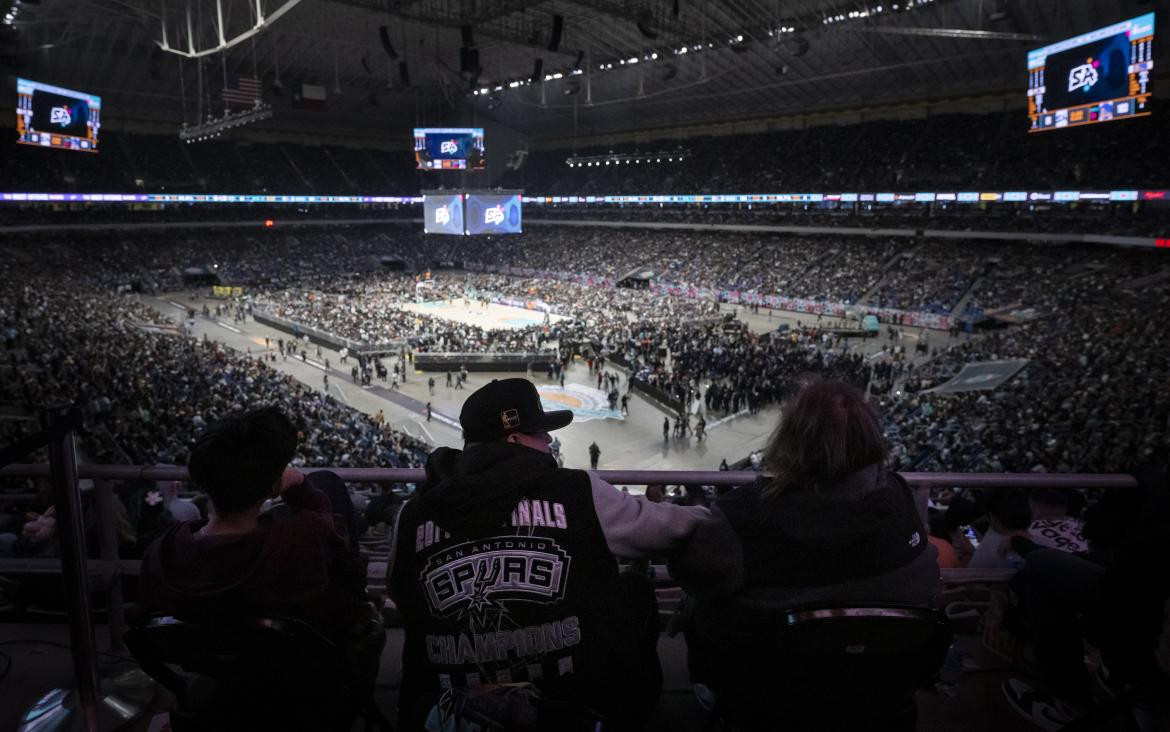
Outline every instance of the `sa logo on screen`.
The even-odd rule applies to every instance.
[[[67,106],[56,107],[52,107],[50,111],[50,123],[58,125],[64,128],[71,125],[75,116],[80,115],[81,111],[80,104],[77,109],[71,109]]]
[[[498,205],[485,210],[484,221],[485,225],[496,225],[501,224],[505,221],[504,212],[502,206]]]
[[[451,217],[450,210],[445,206],[435,209],[435,223],[441,225],[446,225],[450,223]]]
[[[1088,92],[1099,80],[1098,68],[1101,61],[1088,58],[1086,64],[1075,67],[1070,70],[1068,82],[1068,91],[1072,92],[1079,88],[1083,91]]]
[[[440,142],[440,154],[456,154],[458,151],[458,143],[454,140],[448,140]]]

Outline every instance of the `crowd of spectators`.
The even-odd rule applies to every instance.
[[[901,202],[894,205],[825,203],[819,204],[643,204],[607,205],[562,203],[542,205],[527,204],[525,219],[551,221],[559,220],[818,227],[876,229],[1013,232],[1024,234],[1105,235],[1156,237],[1166,232],[1170,217],[1170,207],[1157,204],[1083,202],[1076,205],[1041,203],[1000,203],[975,206]],[[171,204],[159,205],[92,203],[10,203],[0,208],[0,224],[25,225],[72,223],[104,224],[240,221],[258,224],[269,219],[279,228],[315,220],[415,221],[420,213],[417,204],[301,204],[296,206],[263,204]]]
[[[63,252],[34,252],[9,248],[0,267],[11,287],[0,294],[0,317],[6,337],[0,367],[6,375],[0,388],[0,403],[33,408],[55,403],[74,403],[85,412],[86,450],[96,461],[184,464],[191,441],[200,427],[222,416],[260,404],[276,405],[295,419],[302,434],[296,465],[362,466],[420,466],[426,446],[298,382],[264,363],[264,356],[244,356],[211,342],[198,342],[182,336],[170,323],[129,297],[104,290],[101,276],[80,268]]]
[[[907,252],[896,265],[890,268],[868,301],[879,307],[949,315],[977,278],[979,260],[968,252],[960,252],[954,242],[925,241]]]
[[[293,466],[420,466],[429,447],[296,381],[258,358],[193,338],[125,293],[133,289],[172,291],[192,287],[192,276],[246,287],[252,304],[299,323],[363,342],[410,338],[418,351],[517,351],[554,343],[564,351],[584,349],[629,366],[629,379],[714,417],[774,404],[791,395],[814,374],[858,387],[879,408],[884,439],[877,456],[895,470],[1118,473],[1166,459],[1170,446],[1170,337],[1162,322],[1170,309],[1170,273],[1156,251],[953,241],[548,227],[514,238],[438,240],[407,231],[341,229],[284,233],[92,234],[69,241],[52,233],[12,237],[0,249],[0,375],[0,405],[28,408],[69,401],[84,411],[81,448],[94,462],[187,463],[194,435],[218,419],[262,405],[278,407],[298,429]],[[1118,128],[1091,159],[1075,154],[1093,129],[1034,137],[1005,132],[1012,114],[942,115],[918,124],[890,121],[691,141],[684,165],[567,169],[561,152],[535,153],[515,179],[550,193],[704,191],[1010,186],[1019,179],[1041,186],[1134,186],[1151,178],[1168,133],[1145,119]],[[1150,664],[1150,609],[1165,602],[1165,582],[1144,568],[1166,552],[1158,533],[1167,519],[1164,478],[1124,497],[1125,515],[1110,517],[1108,493],[1082,513],[1075,492],[989,493],[964,514],[964,495],[944,495],[929,518],[939,566],[1023,567],[1013,580],[1016,620],[1036,640],[1039,677],[1080,708],[1090,696],[1080,633],[1082,624],[1123,683]],[[110,137],[107,157],[126,159],[119,178],[81,157],[60,158],[31,173],[27,150],[0,163],[8,178],[78,189],[167,186],[185,170],[194,187],[307,192],[397,184],[385,162],[344,149],[216,142],[197,158],[152,140]],[[728,299],[752,293],[974,318],[1011,305],[1011,321],[935,348],[926,362],[913,364],[891,329],[889,346],[869,356],[808,320],[802,328],[761,334],[718,312],[719,294]],[[463,262],[472,273],[435,273],[426,299],[531,302],[568,320],[515,330],[488,331],[405,310],[418,294],[416,274],[440,261]],[[1074,216],[1024,218],[1020,208],[940,217],[974,227],[1055,230],[1080,224]],[[972,362],[1024,361],[1021,371],[991,390],[934,392]],[[821,224],[892,222],[899,215],[793,211],[756,213],[735,209],[718,214],[730,222],[752,217]],[[849,522],[882,531],[860,505],[845,512],[837,502],[809,514],[825,535]],[[115,510],[119,537],[135,513],[155,506],[148,494]],[[1015,678],[1004,686],[1010,702],[1023,709],[1041,696]],[[32,544],[53,531],[51,509],[22,527]],[[28,420],[0,420],[0,445],[30,431]],[[706,209],[645,209],[658,220],[684,220]],[[637,287],[642,269],[683,296]],[[1117,234],[1116,217],[1143,228],[1113,206],[1097,222]],[[983,543],[978,551],[966,544],[966,524],[976,524]],[[751,525],[762,511],[749,504],[736,525]],[[789,425],[792,446],[817,447]],[[888,544],[908,552],[903,534]],[[923,555],[915,532],[909,550]]]
[[[1027,134],[1027,118],[1019,109],[989,114],[942,114],[916,120],[881,120],[715,137],[674,138],[598,147],[531,151],[525,167],[506,176],[502,184],[545,195],[750,193],[836,191],[1016,190],[1024,180],[1031,189],[1141,188],[1161,174],[1151,157],[1170,146],[1170,137],[1155,115],[1113,126],[1107,132],[1096,126],[1063,130],[1053,134]],[[643,159],[641,163],[569,167],[568,157],[605,156],[614,153]],[[1083,155],[1086,148],[1096,151],[1093,156]]]
[[[351,419],[311,413],[329,402],[248,359],[129,326],[149,314],[114,294],[137,267],[161,283],[180,284],[183,269],[197,261],[250,285],[246,290],[260,308],[270,304],[280,316],[355,339],[410,336],[420,350],[471,351],[553,348],[606,353],[629,365],[635,379],[687,405],[701,395],[707,408],[720,412],[754,409],[781,400],[805,371],[825,373],[882,396],[895,459],[901,467],[959,470],[1116,470],[1164,447],[1170,410],[1163,388],[1170,349],[1155,316],[1170,306],[1164,278],[1141,285],[1139,278],[1160,271],[1159,253],[1075,245],[1046,247],[993,243],[765,237],[749,234],[544,227],[520,236],[477,240],[435,239],[394,229],[364,236],[351,231],[167,242],[111,234],[67,244],[48,235],[33,257],[29,239],[13,241],[6,279],[22,284],[8,293],[5,321],[42,316],[40,340],[20,324],[8,329],[34,348],[6,351],[37,365],[18,369],[21,379],[6,381],[6,396],[20,403],[39,403],[59,389],[78,389],[86,383],[144,384],[149,377],[175,391],[138,400],[115,420],[124,433],[110,436],[136,458],[176,462],[187,435],[172,422],[195,414],[159,416],[193,402],[215,413],[231,408],[252,388],[313,406],[306,418],[344,425]],[[818,330],[811,316],[803,329],[762,339],[719,317],[713,297],[675,297],[654,289],[614,286],[622,276],[643,267],[684,278],[708,268],[730,282],[702,279],[687,284],[713,287],[762,282],[773,271],[792,279],[797,293],[817,292],[845,299],[882,278],[880,297],[900,292],[898,303],[955,306],[962,292],[970,292],[968,312],[1012,306],[1019,322],[935,352],[927,364],[911,365],[900,343],[891,342],[881,358],[862,358],[848,343]],[[493,333],[400,309],[415,298],[415,273],[438,257],[495,272],[434,272],[425,299],[519,302],[568,318],[559,322]],[[928,390],[954,376],[965,363],[1008,359],[1027,360],[1024,370],[994,390],[942,395]],[[326,444],[306,458],[350,465],[372,461],[371,446],[359,437],[351,454]],[[91,411],[101,415],[102,390],[86,386]],[[412,274],[392,273],[379,265],[382,257],[392,258]],[[66,378],[84,363],[84,379]]]
[[[542,227],[514,239],[501,238],[478,246],[464,261],[470,266],[509,267],[543,272],[584,274],[616,281],[648,270],[652,282],[681,288],[783,296],[855,305],[878,280],[896,252],[910,250],[913,245],[905,240],[859,238],[835,236],[805,236],[695,231],[663,231],[639,229],[583,229],[566,227],[551,230]]]
[[[1039,317],[941,351],[929,364],[912,372],[903,395],[888,397],[889,435],[899,447],[894,451],[903,466],[948,470],[1117,472],[1164,453],[1170,433],[1170,400],[1164,387],[1170,372],[1170,344],[1163,329],[1147,314],[1169,312],[1170,292],[1164,281],[1133,292],[1119,287],[1153,260],[1133,254],[1113,253],[1117,261],[1068,276],[1043,278],[1032,283],[1038,302],[1047,306]],[[955,375],[965,363],[1025,358],[1027,366],[1011,380],[992,391],[973,391],[948,395],[922,393]]]
[[[417,350],[465,353],[507,352],[533,352],[540,349],[544,340],[543,326],[539,324],[518,328],[487,329],[404,308],[404,304],[416,301],[416,280],[413,275],[390,276],[374,284],[346,284],[341,292],[311,292],[298,289],[266,294],[257,299],[257,307],[285,319],[346,339],[362,343],[377,344],[408,340]],[[462,302],[467,309],[482,307],[482,301],[472,301],[461,283],[444,281],[442,286],[427,287],[426,298]]]
[[[632,354],[636,379],[657,387],[689,408],[700,395],[706,411],[724,416],[746,409],[753,414],[764,406],[781,402],[795,391],[801,378],[813,373],[850,383],[862,389],[884,383],[887,391],[892,370],[891,363],[868,360],[859,351],[813,327],[794,330],[784,336],[776,334],[762,339],[737,322],[720,320],[706,325],[667,325],[648,338],[627,344],[627,353]],[[669,352],[669,363],[659,354]]]

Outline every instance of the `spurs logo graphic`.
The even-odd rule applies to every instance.
[[[513,429],[519,426],[520,422],[517,409],[509,409],[500,413],[500,416],[502,424],[505,429]]]
[[[456,154],[458,151],[458,143],[454,140],[448,140],[440,142],[440,153],[445,155],[452,154]]]
[[[1097,69],[1097,62],[1094,62],[1090,59],[1088,63],[1075,67],[1070,70],[1068,81],[1068,91],[1071,92],[1079,88],[1086,92],[1090,90],[1099,80],[1099,75]]]
[[[570,558],[550,539],[508,536],[463,543],[442,551],[430,558],[423,570],[422,578],[429,604],[436,614],[447,615],[498,607],[501,601],[516,600],[546,604],[555,602],[563,596]]]
[[[52,107],[50,113],[50,120],[51,124],[56,124],[62,127],[68,127],[72,121],[72,115],[71,110],[67,107]]]
[[[445,225],[450,223],[451,217],[450,210],[445,206],[435,209],[435,220],[436,224]]]
[[[498,205],[487,209],[485,211],[484,223],[489,225],[496,224],[502,224],[504,221],[504,213],[501,206]]]

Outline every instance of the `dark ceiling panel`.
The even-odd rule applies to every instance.
[[[673,0],[306,0],[253,39],[218,55],[206,68],[204,98],[217,99],[225,62],[229,73],[257,73],[269,92],[278,60],[285,95],[271,98],[278,114],[272,125],[352,130],[353,134],[404,129],[420,118],[457,123],[490,117],[542,139],[570,137],[575,123],[580,134],[669,127],[674,124],[858,107],[891,99],[925,99],[1022,89],[1025,52],[1041,42],[896,35],[881,28],[988,30],[1060,38],[1143,12],[1135,0],[1107,4],[1085,0],[1008,0],[1008,17],[991,22],[989,0],[932,0],[907,12],[888,0],[679,0],[676,18]],[[173,117],[176,125],[196,108],[197,63],[153,50],[161,34],[162,0],[44,0],[28,10],[29,25],[20,31],[26,75],[101,89],[125,116]],[[469,95],[468,81],[459,75],[460,25],[472,24],[483,70],[479,87],[503,86],[501,107],[487,111],[487,95]],[[316,116],[289,111],[289,95],[303,82],[325,85],[330,95],[327,111]],[[224,0],[230,29],[249,25],[251,3]],[[170,41],[177,46],[184,0],[167,0]],[[210,41],[214,0],[190,0],[204,17],[199,42]],[[564,16],[564,32],[558,53],[546,49],[554,15]],[[543,59],[544,73],[562,78],[508,87],[530,75],[536,58]],[[386,24],[400,59],[388,60],[376,34]],[[573,62],[585,50],[592,61],[588,75],[571,75]],[[408,64],[413,87],[397,85],[399,60]],[[49,53],[31,51],[47,39],[59,42]],[[796,26],[797,33],[769,36],[779,25]],[[850,19],[848,14],[874,10],[882,4],[884,13]],[[180,99],[185,90],[187,104],[159,105],[159,98]],[[742,53],[728,47],[729,40],[744,35]],[[794,57],[797,37],[808,43],[806,52]],[[640,19],[658,38],[646,38],[637,26]],[[581,87],[576,97],[563,94],[570,83]],[[703,42],[716,45],[701,52],[688,50]],[[262,0],[270,12],[284,0]],[[592,84],[593,105],[586,104],[586,86]],[[823,19],[841,15],[846,20],[825,24]]]

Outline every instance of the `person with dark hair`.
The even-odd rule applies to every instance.
[[[1000,550],[1005,538],[1019,532],[1026,532],[1032,524],[1032,515],[1027,495],[1021,490],[1010,488],[989,491],[986,504],[990,527],[981,539],[978,547],[968,564],[969,568],[984,569],[1005,569],[1018,567],[1022,562],[1021,557],[1014,552],[1004,552]]]
[[[570,410],[544,411],[535,386],[524,378],[493,380],[470,395],[460,413],[465,449],[438,448],[427,461],[425,483],[400,512],[389,562],[388,591],[406,621],[399,725],[406,730],[459,723],[460,710],[491,685],[534,683],[546,701],[605,716],[605,728],[639,727],[656,704],[662,681],[657,653],[658,619],[653,589],[644,575],[619,574],[616,556],[634,559],[671,554],[684,544],[697,524],[710,515],[706,508],[653,503],[622,492],[590,472],[560,468],[550,453],[551,431],[567,426],[574,416]],[[541,729],[569,728],[570,722],[546,718],[548,704],[541,711]]]
[[[306,475],[288,466],[298,446],[298,429],[276,408],[261,408],[219,420],[199,435],[191,452],[188,466],[192,484],[210,497],[210,519],[205,522],[182,522],[172,525],[147,550],[141,567],[140,602],[149,610],[184,616],[206,617],[271,615],[301,619],[334,641],[345,641],[365,608],[365,573],[354,553],[356,537],[349,537],[354,521],[346,487],[336,475],[322,470]],[[262,512],[264,501],[280,498],[284,509]]]
[[[718,498],[712,506],[713,519],[701,523],[680,559],[671,565],[671,572],[696,602],[694,619],[688,633],[689,664],[695,679],[716,689],[732,653],[750,654],[750,649],[728,649],[721,639],[721,631],[738,623],[733,605],[719,601],[735,596],[766,597],[769,604],[801,605],[870,602],[928,605],[939,578],[935,549],[930,545],[912,493],[903,478],[885,468],[886,451],[878,416],[859,389],[839,381],[815,381],[804,386],[782,410],[783,417],[762,456],[765,475]]]

